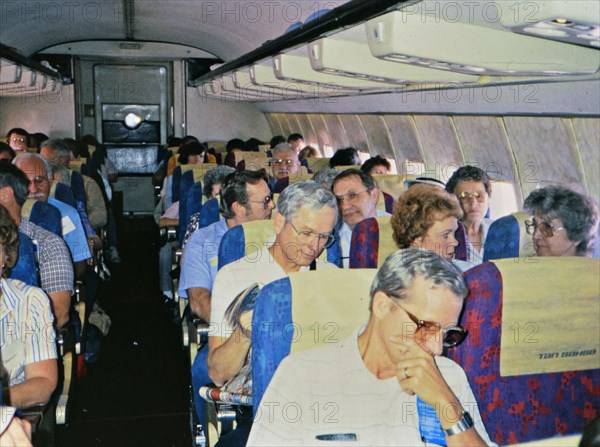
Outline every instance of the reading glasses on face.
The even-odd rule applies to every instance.
[[[463,191],[458,196],[459,200],[462,202],[470,202],[473,197],[478,202],[484,202],[486,194],[487,193],[483,193],[477,192],[471,193]]]
[[[533,217],[531,220],[526,220],[525,222],[526,228],[526,232],[531,235],[533,235],[536,227],[545,238],[549,238],[553,237],[555,233],[564,229],[564,227],[557,227],[548,222],[543,221],[538,223]]]
[[[288,165],[288,166],[294,163],[294,160],[288,159],[276,159],[271,162],[274,164],[275,164],[282,165],[280,164]]]
[[[274,195],[271,193],[263,199],[264,200],[258,201],[248,200],[248,202],[255,203],[262,203],[264,207],[264,209],[268,209],[270,203],[273,199]]]
[[[467,330],[460,325],[450,326],[445,328],[439,323],[420,319],[408,311],[397,302],[394,296],[389,296],[393,304],[402,309],[417,327],[417,331],[415,333],[422,330],[427,334],[435,334],[441,330],[442,332],[442,342],[444,347],[454,347],[460,344],[465,338],[467,334]]]
[[[369,189],[366,189],[361,191],[355,192],[349,192],[345,194],[335,196],[337,200],[339,203],[343,203],[345,201],[352,201],[356,199],[362,193],[370,191]]]
[[[298,230],[291,221],[287,221],[296,233],[297,233],[298,237],[302,243],[308,244],[312,243],[315,239],[318,240],[319,245],[323,244],[324,248],[328,248],[334,243],[335,237],[330,233],[317,233],[311,230],[307,229]]]

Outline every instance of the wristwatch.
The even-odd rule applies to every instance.
[[[470,415],[467,411],[464,411],[460,420],[456,424],[451,427],[447,429],[442,429],[446,436],[452,436],[463,432],[473,427],[474,423]]]

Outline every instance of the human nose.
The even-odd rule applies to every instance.
[[[449,236],[448,241],[448,245],[453,246],[458,246],[459,244],[458,240],[456,238],[454,233],[451,233]]]

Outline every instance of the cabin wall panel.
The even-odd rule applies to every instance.
[[[484,170],[492,180],[501,180],[515,182],[515,165],[511,150],[501,118],[488,116],[454,116],[453,120],[465,160],[465,165],[474,165]],[[517,182],[517,196],[522,200],[522,194],[520,190],[520,186]]]
[[[326,114],[322,116],[324,120],[330,135],[331,135],[333,151],[334,151],[340,148],[349,146],[350,144],[344,128],[342,125],[340,118],[341,115]]]
[[[426,172],[427,176],[438,178],[445,182],[457,167],[461,166],[464,162],[453,124],[450,116],[418,115],[414,116],[419,138],[425,159]]]
[[[416,161],[424,161],[414,120],[410,115],[384,115],[383,119],[386,125],[396,159],[399,170],[403,161],[407,160]]]
[[[315,145],[319,142],[311,122],[308,114],[297,114],[296,118],[300,125],[300,129],[299,133],[304,137],[304,141],[306,145]]]
[[[233,103],[199,97],[194,88],[187,88],[187,130],[188,134],[196,136],[202,141],[213,140],[222,140],[226,141],[233,138],[240,138],[244,140],[253,137],[268,141],[271,137],[271,131],[264,114],[257,110],[255,105],[241,102]]]
[[[326,124],[323,116],[318,114],[311,114],[307,115],[313,126],[317,140],[318,145],[322,156],[328,157],[330,151],[332,151],[334,145],[331,138]]]
[[[395,158],[395,156],[389,134],[382,116],[374,115],[359,115],[367,140],[369,153],[374,154],[378,154],[386,157]]]
[[[282,134],[287,140],[287,135],[288,137],[291,132],[292,134],[292,125],[290,124],[290,120],[291,114],[277,114],[282,130]]]
[[[567,118],[535,117],[504,117],[504,121],[518,169],[517,171],[524,197],[540,185],[543,186],[549,183],[581,184],[583,176],[581,169],[580,156],[577,150],[574,134]]]
[[[600,141],[600,121],[597,119],[573,118],[572,122],[582,161],[588,193],[598,201],[600,201],[600,167],[598,146]]]
[[[15,127],[20,127],[32,133],[41,132],[52,138],[75,138],[75,97],[73,85],[65,85],[59,93],[50,93],[39,95],[16,97],[0,97],[0,135],[5,136],[8,131]]]
[[[302,133],[302,126],[298,118],[298,115],[294,114],[290,114],[288,115],[287,115],[290,128],[290,130],[287,134],[283,135],[287,138],[292,133]]]
[[[340,115],[340,119],[346,135],[348,139],[349,145],[360,151],[368,152],[369,148],[368,147],[367,139],[358,115],[352,115],[348,114],[346,115]]]
[[[268,123],[271,132],[271,136],[282,135],[282,130],[279,121],[276,114],[267,113],[266,112],[265,117]]]

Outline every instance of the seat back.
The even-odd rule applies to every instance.
[[[269,159],[266,153],[262,152],[251,152],[244,151],[240,152],[234,152],[235,162],[236,167],[242,161],[244,161],[244,170],[252,170],[269,169]]]
[[[366,268],[380,268],[387,256],[398,249],[392,237],[392,229],[390,223],[390,216],[376,216],[378,217],[369,218],[357,223],[352,232],[349,257],[349,266],[351,269]]]
[[[205,202],[201,207],[200,211],[200,215],[199,228],[203,228],[216,222],[220,220],[220,212],[219,203],[218,199],[214,198]]]
[[[187,228],[192,214],[199,212],[202,206],[203,199],[202,184],[201,182],[197,182],[186,188],[182,188],[180,192],[179,215],[179,231],[178,231],[180,243]]]
[[[470,332],[465,342],[450,352],[450,356],[465,370],[477,401],[484,424],[491,439],[501,445],[512,444],[580,432],[599,411],[600,375],[600,343],[597,335],[600,330],[598,315],[600,287],[598,276],[600,264],[597,260],[585,258],[546,257],[537,259],[517,258],[486,262],[466,272],[465,277],[469,290],[461,322]]]
[[[62,183],[58,183],[54,182],[50,189],[50,196],[76,209],[77,209],[77,205],[75,197],[72,189],[68,186]]]
[[[337,343],[346,340],[358,325],[367,321],[369,316],[369,288],[376,273],[375,269],[365,269],[349,270],[340,269],[336,270],[298,272],[264,286],[257,296],[252,325],[252,353],[253,397],[255,414],[261,399],[274,373],[282,359],[292,352],[313,347],[325,343]]]
[[[35,245],[29,237],[19,231],[18,234],[19,239],[18,256],[17,262],[13,267],[11,271],[10,278],[19,280],[24,282],[24,283],[38,287],[39,285],[38,269],[36,259],[36,249]]]
[[[56,207],[46,202],[38,201],[31,199],[27,199],[21,209],[21,216],[33,223],[55,234],[62,238],[61,212]]]
[[[495,259],[534,256],[535,252],[533,246],[532,236],[526,232],[525,220],[529,217],[527,213],[523,212],[518,212],[499,218],[490,225],[484,245],[484,261]]]
[[[230,263],[238,260],[245,256],[249,256],[266,247],[269,241],[273,241],[275,237],[275,232],[272,220],[256,220],[258,221],[247,222],[229,229],[223,236],[219,246],[218,265],[220,270],[224,266]],[[319,257],[320,260],[325,260],[338,266],[340,265],[339,245],[335,242],[329,249],[324,250]]]
[[[374,175],[373,177],[377,183],[380,190],[392,196],[393,200],[397,200],[398,198],[406,189],[405,181],[408,179],[412,179],[417,176],[411,175],[388,174],[386,175]]]
[[[325,169],[329,167],[329,162],[330,158],[308,158],[307,160],[308,168],[312,170],[313,172],[317,172],[323,169]]]
[[[455,259],[467,261],[468,257],[467,250],[467,245],[466,228],[462,222],[458,221],[458,227],[455,233],[455,238],[459,244],[455,248],[454,255]]]
[[[392,196],[385,192],[381,191],[380,192],[376,206],[376,210],[386,212],[391,214],[393,211],[394,200]]]

